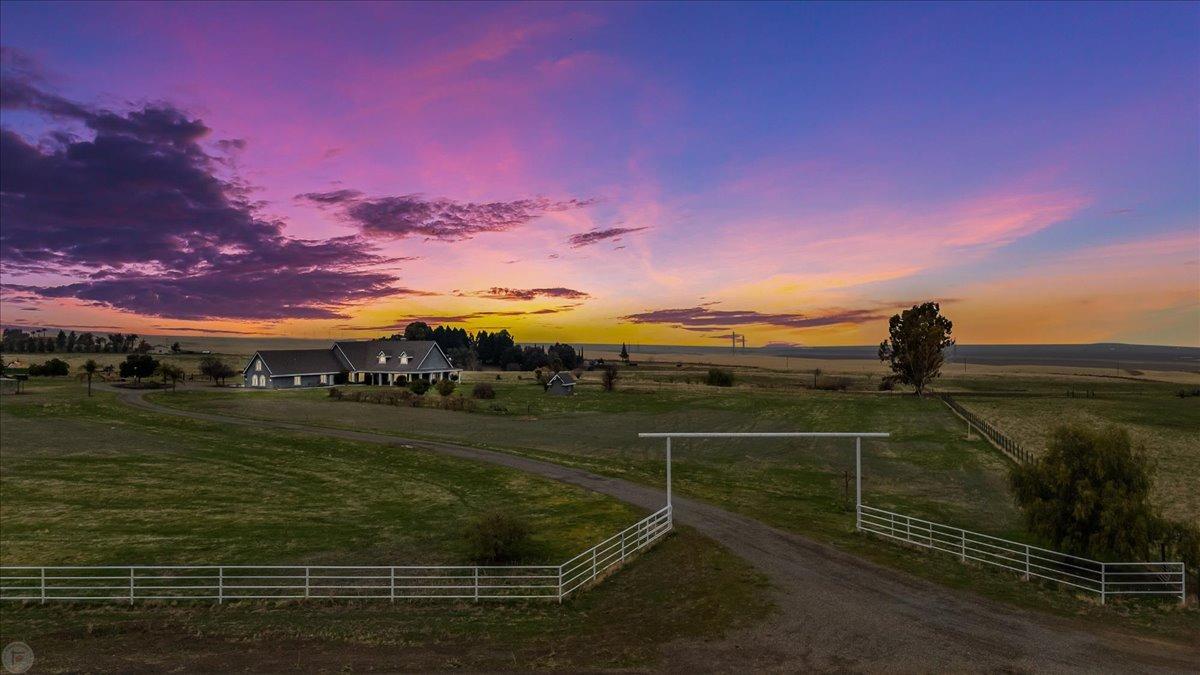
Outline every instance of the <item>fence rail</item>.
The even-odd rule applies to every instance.
[[[1110,595],[1155,595],[1176,596],[1183,602],[1186,596],[1185,564],[1181,562],[1102,562],[978,533],[860,504],[859,521],[862,530],[907,543],[956,555],[964,562],[969,560],[1014,571],[1026,578],[1038,577],[1099,595],[1102,605]]]
[[[1018,443],[997,429],[991,424],[964,407],[948,394],[938,394],[942,401],[969,424],[969,429],[973,428],[1016,463],[1025,463],[1033,460],[1033,455]]]
[[[674,528],[670,505],[559,565],[521,566],[370,566],[204,565],[48,566],[0,566],[0,600],[35,602],[64,601],[99,601],[133,603],[139,601],[217,601],[331,598],[344,599],[555,599],[559,601],[624,563],[636,553],[654,544]]]

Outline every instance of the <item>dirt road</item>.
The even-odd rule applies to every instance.
[[[713,643],[677,643],[665,645],[663,667],[677,672],[754,671],[944,672],[948,671],[1127,672],[1200,672],[1200,635],[1193,646],[1159,642],[1119,632],[1097,632],[1065,619],[1017,609],[946,588],[867,562],[795,534],[788,533],[706,503],[675,496],[676,519],[729,548],[763,572],[771,580],[779,612],[767,621]],[[295,423],[262,421],[171,409],[143,400],[141,393],[116,390],[126,403],[155,412],[226,424],[279,429],[382,444],[416,447],[456,457],[505,466],[593,490],[650,510],[660,507],[664,498],[663,490],[531,459],[441,442],[422,441],[371,433],[313,427]]]

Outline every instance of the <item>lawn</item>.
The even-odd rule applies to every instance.
[[[5,564],[254,563],[383,564],[464,562],[461,528],[476,513],[503,509],[526,517],[534,527],[536,547],[529,562],[557,562],[640,518],[640,511],[602,495],[510,470],[421,451],[278,432],[234,428],[129,409],[106,391],[89,398],[75,381],[35,379],[25,395],[0,399],[0,560]],[[249,603],[236,606],[6,607],[0,629],[3,640],[21,639],[34,646],[40,667],[55,670],[154,667],[155,644],[178,646],[184,636],[195,636],[193,667],[220,667],[210,660],[226,641],[236,640],[251,661],[290,640],[312,651],[314,668],[341,669],[322,659],[377,651],[380,659],[405,655],[387,669],[456,666],[483,668],[646,665],[658,658],[657,645],[679,638],[710,638],[763,616],[770,609],[761,577],[736,557],[707,540],[684,529],[599,587],[565,604],[488,605],[413,603],[380,606],[372,603],[276,604]]]

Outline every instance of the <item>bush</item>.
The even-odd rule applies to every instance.
[[[734,381],[734,377],[731,371],[715,368],[710,368],[705,379],[705,383],[710,386],[727,387],[731,387]]]
[[[430,386],[428,382],[423,380],[414,380],[409,385],[409,390],[418,396],[423,395],[429,390]]]
[[[58,358],[53,358],[43,364],[31,364],[28,369],[28,375],[33,376],[65,376],[69,374],[70,367],[68,363]]]
[[[603,390],[611,392],[615,389],[615,385],[618,378],[618,370],[616,366],[611,364],[605,366],[603,372],[602,384]]]
[[[1065,425],[1053,430],[1045,453],[1035,461],[1014,467],[1010,475],[1010,482],[1029,529],[1062,551],[1083,556],[1115,556],[1129,560],[1147,559],[1153,543],[1162,539],[1165,523],[1158,517],[1150,503],[1152,467],[1141,447],[1135,449],[1126,430],[1112,427],[1098,431],[1079,425]]]
[[[492,512],[478,516],[469,524],[464,533],[464,537],[468,558],[475,564],[513,564],[522,562],[530,553],[532,545],[530,525],[523,519],[507,513]]]
[[[496,396],[494,388],[490,384],[481,382],[475,385],[472,391],[473,398],[478,399],[494,399]]]
[[[1193,388],[1189,389],[1181,389],[1176,392],[1176,396],[1180,398],[1196,397],[1200,397],[1200,388]]]
[[[881,379],[878,387],[879,391],[894,391],[898,380],[895,376],[886,376]]]
[[[818,379],[815,385],[815,389],[829,391],[845,391],[852,383],[851,379],[846,377],[824,377]]]
[[[454,392],[456,386],[454,381],[447,379],[441,379],[443,380],[438,380],[435,386],[438,393],[444,397],[448,396]]]

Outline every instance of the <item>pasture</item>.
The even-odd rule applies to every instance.
[[[642,513],[611,498],[507,469],[411,450],[280,432],[239,429],[130,409],[104,390],[89,398],[75,381],[36,379],[25,394],[0,400],[0,523],[0,559],[5,564],[239,563],[342,564],[463,563],[462,529],[473,514],[497,510],[515,512],[531,522],[536,546],[530,562],[557,561],[634,522]],[[39,666],[52,670],[154,667],[155,645],[181,650],[194,668],[268,667],[280,643],[304,645],[314,666],[340,670],[343,660],[386,646],[404,646],[413,666],[494,668],[646,665],[657,658],[656,645],[679,638],[711,638],[770,611],[761,578],[743,562],[711,542],[684,529],[595,589],[564,605],[537,603],[474,606],[470,603],[357,603],[271,604],[271,612],[254,602],[220,607],[187,604],[128,607],[5,606],[0,638],[38,644]],[[246,662],[213,663],[211,645],[233,639],[245,642]],[[202,636],[189,647],[181,647],[179,635]],[[122,653],[120,644],[139,645]]]

